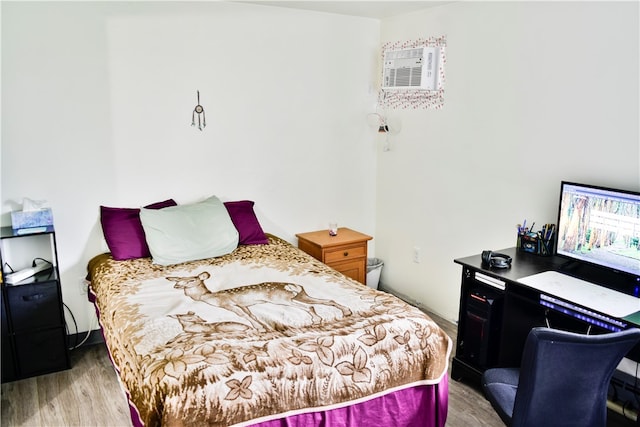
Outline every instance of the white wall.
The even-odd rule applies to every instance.
[[[19,208],[23,197],[48,200],[52,204],[57,232],[64,302],[72,309],[82,332],[95,327],[92,309],[81,292],[88,259],[106,249],[99,224],[99,205],[138,206],[171,197],[184,204],[216,194],[224,200],[252,199],[265,230],[295,243],[295,233],[325,228],[333,220],[372,235],[375,230],[375,186],[376,150],[375,135],[366,120],[376,101],[372,86],[376,80],[380,38],[377,20],[259,6],[218,2],[142,2],[136,3],[82,2],[2,2],[2,224],[10,225],[8,212]],[[200,91],[208,125],[202,133],[190,127],[192,109],[196,106],[196,89]]]
[[[447,35],[445,106],[443,110],[389,110],[389,119],[400,124],[401,132],[392,138],[392,150],[378,156],[376,241],[377,255],[385,261],[380,282],[420,302],[448,319],[457,319],[461,269],[452,259],[480,253],[484,249],[497,250],[515,245],[516,222],[555,223],[559,186],[562,179],[640,191],[639,81],[639,6],[637,2],[534,2],[459,2],[382,21],[381,42]],[[421,248],[421,263],[413,263],[413,247]]]
[[[554,223],[559,181],[565,179],[640,190],[638,3],[634,2],[459,2],[381,21],[244,4],[148,2],[131,3],[85,2],[2,2],[2,87],[1,194],[3,225],[9,225],[8,214],[25,197],[50,200],[56,217],[65,300],[79,320],[81,331],[88,329],[94,317],[80,290],[88,258],[105,250],[98,221],[98,205],[136,206],[173,196],[182,204],[215,194],[225,199],[252,198],[265,229],[294,242],[296,232],[324,228],[331,219],[375,236],[369,251],[385,261],[381,281],[449,319],[457,318],[460,269],[452,259],[514,245],[515,224],[523,219]],[[369,128],[366,115],[373,110],[381,42],[447,35],[446,95],[444,110],[391,110],[388,115],[402,130],[391,138],[392,151],[382,153],[380,137]],[[189,126],[197,88],[210,125],[201,133]],[[421,263],[412,263],[415,246],[421,249]]]

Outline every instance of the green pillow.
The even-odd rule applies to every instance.
[[[213,196],[201,202],[170,207],[160,210],[141,208],[140,213],[140,218],[154,263],[162,265],[168,265],[225,255],[233,251],[238,245],[239,235],[223,203],[217,197]]]

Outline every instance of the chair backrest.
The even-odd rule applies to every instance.
[[[628,352],[640,339],[640,329],[631,329],[619,332],[597,335],[586,335],[544,328],[533,328],[528,336],[523,353],[518,387],[514,405],[512,427],[569,426],[606,426],[606,402],[609,383],[617,365]]]

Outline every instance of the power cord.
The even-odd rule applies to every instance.
[[[33,259],[32,263],[32,267],[36,267],[37,263],[35,262],[38,260],[42,261],[47,264],[48,264],[52,267],[53,267],[53,263],[52,262],[45,259],[43,258],[37,257]]]
[[[75,331],[75,342],[73,346],[68,346],[70,345],[69,341],[67,344],[70,351],[76,350],[87,342],[93,329],[93,328],[97,321],[97,318],[91,323],[87,332],[83,339],[80,342],[78,326],[74,315],[70,308],[63,302],[64,307],[69,313],[72,319],[74,325]],[[65,328],[67,332],[67,336],[69,335],[69,331],[66,320],[65,318]]]
[[[75,329],[75,346],[71,347],[69,347],[70,342],[67,342],[68,349],[71,350],[77,348],[78,344],[78,326],[74,315],[70,308],[63,302],[63,304],[64,308],[68,311],[73,321],[73,322]],[[65,318],[65,327],[67,335],[67,338],[69,335],[69,331],[67,323]]]
[[[41,260],[44,264],[48,264],[48,273],[47,279],[49,279],[53,276],[54,268],[53,270],[54,265],[52,262],[45,259],[43,258],[37,257],[32,260],[32,267],[36,267],[37,266],[37,262],[35,261]]]
[[[548,328],[552,328],[551,327],[549,320],[547,316],[548,316],[549,311],[550,310],[546,309],[544,315],[545,326]]]
[[[72,350],[76,349],[85,344],[86,342],[89,338],[93,328],[93,326],[95,323],[96,322],[92,322],[84,338],[76,347],[72,348]],[[97,322],[97,317],[96,320]]]

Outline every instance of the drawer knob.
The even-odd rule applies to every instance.
[[[349,255],[348,251],[345,251],[343,255],[345,256],[345,257]]]

